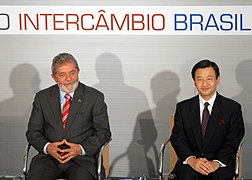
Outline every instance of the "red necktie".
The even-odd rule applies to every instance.
[[[209,104],[210,103],[206,102],[204,104],[204,109],[202,115],[202,126],[201,124],[202,132],[202,138],[204,139],[205,134],[208,123],[208,122],[210,115],[208,108]]]
[[[64,96],[66,100],[63,106],[62,114],[62,118],[63,128],[66,129],[66,124],[68,120],[68,117],[70,108],[71,100],[71,95],[69,94],[67,94]]]

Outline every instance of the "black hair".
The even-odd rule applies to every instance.
[[[218,65],[214,62],[207,59],[203,59],[205,60],[202,60],[195,64],[192,69],[191,74],[193,79],[195,80],[195,73],[197,69],[202,68],[212,67],[214,69],[216,77],[216,80],[220,75],[220,73]]]

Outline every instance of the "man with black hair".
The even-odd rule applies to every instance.
[[[209,60],[202,60],[194,65],[191,73],[194,83],[199,94],[191,98],[178,103],[176,107],[175,118],[175,122],[171,137],[171,142],[175,150],[178,157],[178,160],[173,171],[176,175],[176,180],[232,180],[235,174],[235,159],[238,148],[244,136],[245,131],[241,108],[240,104],[219,94],[216,90],[218,85],[220,82],[220,73],[218,65],[216,63]]]

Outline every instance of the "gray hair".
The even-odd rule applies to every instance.
[[[75,65],[78,70],[79,70],[79,67],[77,62],[75,58],[69,53],[61,53],[59,54],[53,58],[52,64],[51,67],[52,74],[56,73],[57,69],[65,63],[71,63]]]

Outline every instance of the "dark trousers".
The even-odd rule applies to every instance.
[[[84,180],[82,179],[89,180],[95,180],[96,178],[92,176],[86,168],[76,163],[72,160],[64,164],[61,164],[54,159],[52,157],[51,159],[35,164],[31,164],[28,174],[28,180],[55,180],[58,178],[65,178],[69,180]]]
[[[235,174],[235,170],[227,167],[221,167],[214,172],[209,174],[208,176],[203,175],[199,173],[193,169],[188,165],[177,163],[172,173],[174,173],[176,176],[175,180],[232,180]]]

